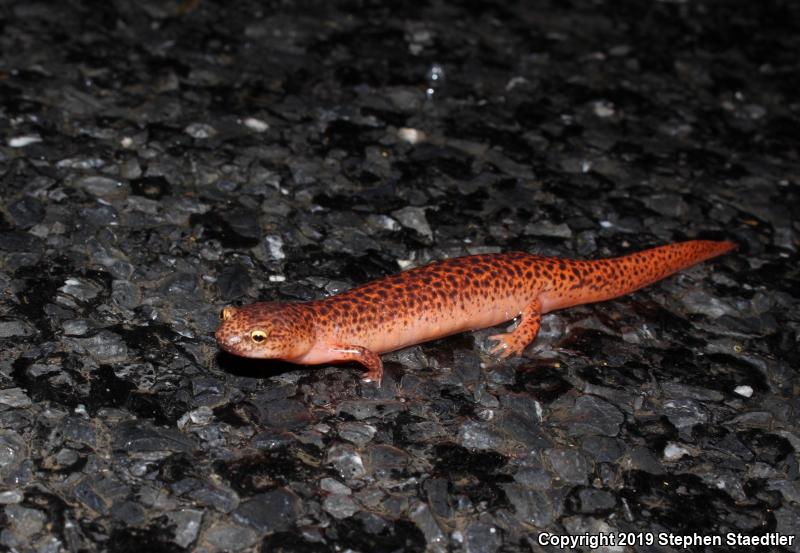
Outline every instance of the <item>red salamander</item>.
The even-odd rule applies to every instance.
[[[489,327],[522,316],[513,331],[489,337],[497,343],[490,352],[505,357],[519,354],[536,338],[542,314],[566,307],[611,299],[632,292],[690,266],[730,251],[736,247],[733,242],[696,240],[662,246],[615,258],[595,260],[576,260],[544,257],[521,252],[474,255],[443,260],[376,280],[324,299],[305,302],[265,302],[223,309],[216,339],[222,349],[235,355],[252,358],[279,359],[300,364],[316,364],[355,361],[368,368],[363,380],[380,382],[384,370],[379,354],[465,331]]]

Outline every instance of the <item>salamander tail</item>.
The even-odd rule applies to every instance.
[[[543,302],[547,311],[582,304],[608,300],[634,291],[649,285],[681,270],[728,252],[738,247],[732,241],[695,240],[666,245],[615,258],[587,261],[568,261],[569,270],[580,276],[580,282],[567,289],[556,289],[544,294]]]
[[[722,241],[694,240],[657,247],[613,259],[619,263],[625,274],[625,288],[620,290],[620,294],[626,294],[644,287],[679,271],[728,252],[738,247],[731,241]]]

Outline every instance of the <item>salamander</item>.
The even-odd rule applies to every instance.
[[[520,317],[519,324],[511,331],[489,337],[495,343],[490,352],[503,358],[520,354],[537,337],[542,314],[576,305],[607,300],[635,291],[690,266],[730,251],[737,246],[729,241],[694,240],[661,246],[619,257],[594,260],[563,259],[518,252],[473,255],[442,260],[378,279],[323,299],[301,302],[260,302],[238,307],[228,306],[221,311],[221,323],[215,335],[220,348],[232,354],[250,358],[279,359],[303,365],[356,361],[367,369],[363,380],[380,382],[384,371],[380,354],[465,331],[481,329]]]

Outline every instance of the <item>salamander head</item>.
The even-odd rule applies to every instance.
[[[303,356],[311,349],[314,341],[313,313],[301,304],[278,302],[262,302],[239,307],[225,307],[221,313],[221,323],[215,334],[218,345],[227,352],[239,356],[251,358],[294,360]]]

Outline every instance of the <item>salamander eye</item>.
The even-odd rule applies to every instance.
[[[263,341],[267,338],[267,333],[261,330],[255,330],[251,332],[251,338],[254,342],[259,343]]]

